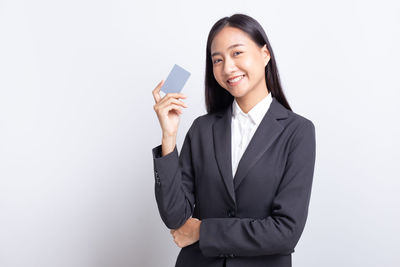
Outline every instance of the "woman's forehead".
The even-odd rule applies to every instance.
[[[236,28],[230,27],[224,27],[221,31],[217,33],[213,40],[211,44],[211,51],[212,53],[217,52],[221,52],[227,50],[232,46],[236,44],[241,44],[245,46],[249,44],[251,40],[247,34],[241,30]]]

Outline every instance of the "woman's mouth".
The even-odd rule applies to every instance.
[[[232,86],[235,86],[239,84],[244,77],[246,75],[239,75],[241,76],[237,76],[232,79],[227,80],[228,84]]]

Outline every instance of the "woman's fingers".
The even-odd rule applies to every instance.
[[[172,104],[167,107],[166,108],[166,112],[168,115],[169,111],[173,110],[179,113],[180,114],[182,114],[183,113],[180,107],[180,106],[173,104]]]
[[[161,80],[161,81],[155,88],[152,92],[155,102],[158,103],[161,99],[161,97],[159,93],[161,88],[164,83],[164,80]]]
[[[163,97],[166,98],[171,98],[169,97],[178,98],[176,99],[181,98],[186,98],[186,97],[184,94],[180,93],[168,93]]]
[[[160,91],[164,83],[164,80],[162,80],[155,88],[152,92],[155,101],[157,104],[160,100],[164,99],[168,99],[172,97],[177,98],[185,98],[187,97],[183,94],[179,93],[170,93],[166,94],[163,98],[161,98],[160,93]]]
[[[183,104],[186,105],[185,103],[178,99],[182,98],[186,98],[186,96],[182,94],[178,93],[169,93],[165,95],[157,104],[159,104],[161,105],[165,103],[170,103],[170,101],[174,101],[174,100],[178,101]]]
[[[175,104],[186,108],[189,107],[182,101],[174,98],[170,98],[165,100],[159,103],[159,107],[162,108],[171,104]]]
[[[182,114],[181,106],[182,107],[187,108],[188,106],[183,102],[177,99],[171,97],[169,98],[164,100],[164,99],[158,103],[154,105],[154,109],[157,113],[158,112],[162,111],[162,113],[168,113],[171,109],[175,109],[178,113]]]

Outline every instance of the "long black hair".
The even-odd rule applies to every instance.
[[[229,17],[225,17],[217,21],[210,30],[207,41],[206,56],[205,81],[205,98],[207,113],[213,113],[222,111],[232,104],[234,97],[226,90],[218,84],[213,74],[213,66],[211,56],[211,44],[216,34],[226,26],[237,28],[247,33],[254,42],[261,48],[266,44],[266,46],[270,54],[270,59],[265,69],[266,84],[268,89],[276,99],[280,103],[288,109],[292,110],[289,105],[282,90],[278,71],[273,51],[266,34],[260,24],[256,20],[249,16],[244,14],[235,14]]]

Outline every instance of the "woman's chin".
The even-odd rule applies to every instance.
[[[229,88],[228,91],[232,96],[236,98],[240,98],[246,95],[247,91],[246,89],[238,88]]]

